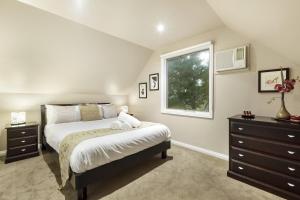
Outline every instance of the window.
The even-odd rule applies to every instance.
[[[206,43],[200,44],[192,47],[169,53],[161,56],[162,78],[161,111],[163,113],[181,115],[198,117],[213,118],[213,45],[210,41]]]

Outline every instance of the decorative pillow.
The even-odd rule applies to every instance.
[[[101,109],[99,109],[98,105],[94,104],[90,104],[86,105],[81,105],[80,108],[81,119],[82,121],[86,121],[101,120],[103,118]]]
[[[104,118],[113,118],[117,117],[118,113],[117,108],[116,106],[112,104],[107,104],[109,105],[102,105],[103,114]]]
[[[50,105],[46,105],[46,112],[47,124],[52,124],[63,123],[80,121],[81,117],[80,118],[80,113],[79,106],[60,106]]]

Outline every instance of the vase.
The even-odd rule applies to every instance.
[[[285,106],[285,104],[284,93],[281,93],[281,106],[279,111],[277,112],[276,117],[277,119],[281,119],[286,120],[290,119],[290,114],[287,110]]]

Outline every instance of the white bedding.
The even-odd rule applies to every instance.
[[[167,140],[169,140],[171,135],[170,130],[165,125],[159,124],[155,124],[155,125],[135,130],[134,129],[117,134],[108,135],[101,137],[94,138],[83,141],[76,146],[73,151],[70,158],[70,166],[73,172],[81,173],[102,165],[138,152]],[[47,143],[59,153],[59,146],[64,137],[75,132],[104,128],[110,128],[111,123],[118,118],[110,118],[96,121],[85,121],[46,125],[45,132]]]

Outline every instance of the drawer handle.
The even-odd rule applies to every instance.
[[[26,141],[27,140],[22,140],[21,143],[25,143]]]
[[[290,183],[286,183],[289,185],[287,186],[294,187],[295,187],[295,184]]]
[[[288,135],[289,138],[295,138],[295,135]]]
[[[239,127],[238,130],[243,131],[244,129],[245,128]]]
[[[293,151],[289,151],[287,152],[291,155],[294,155],[296,153]]]
[[[25,147],[24,149],[21,149],[22,152],[26,151]]]
[[[291,171],[295,171],[297,169],[290,167],[287,168]]]
[[[21,134],[26,134],[26,131],[22,131]]]
[[[239,166],[238,168],[239,170],[243,170],[244,168]]]
[[[243,154],[239,154],[238,153],[239,157],[244,157],[244,155]]]
[[[244,142],[240,140],[239,139],[238,143],[243,144]]]

